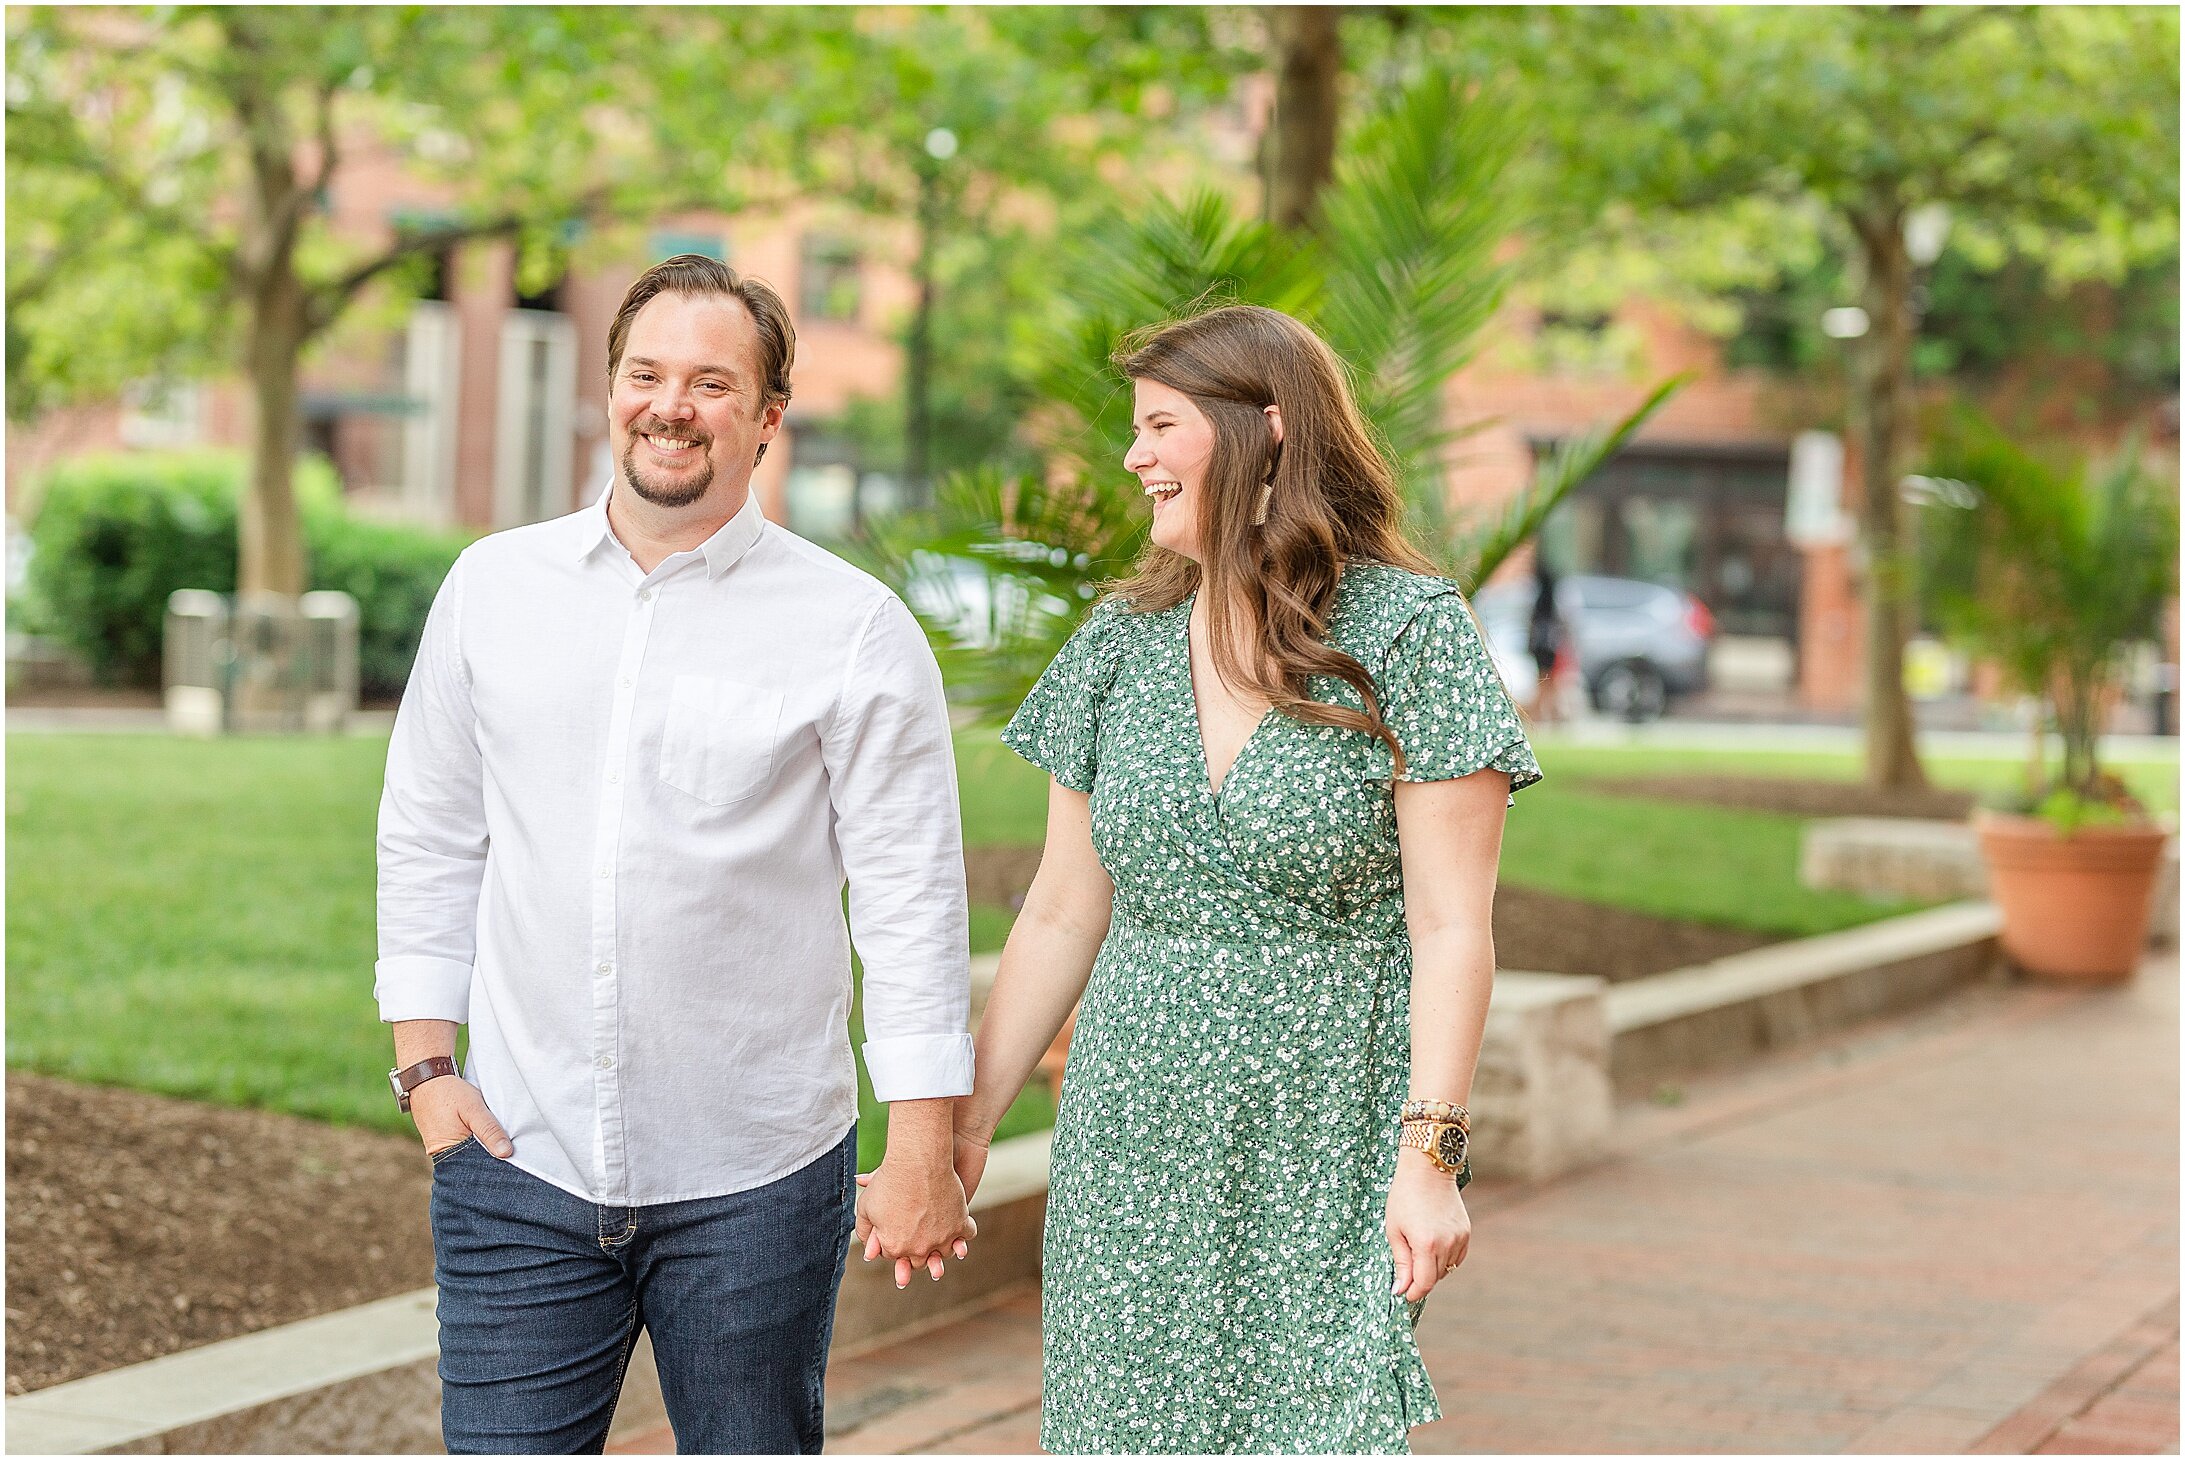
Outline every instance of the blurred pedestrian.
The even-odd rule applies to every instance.
[[[1560,579],[1551,569],[1545,554],[1536,550],[1534,559],[1535,591],[1528,627],[1528,651],[1536,666],[1536,680],[1527,713],[1532,724],[1555,724],[1563,718],[1561,699],[1568,676],[1576,669],[1576,636],[1562,597]]]
[[[1440,1416],[1412,1331],[1422,1300],[1466,1254],[1467,1114],[1494,969],[1490,919],[1505,806],[1540,773],[1468,605],[1401,535],[1401,498],[1326,344],[1293,318],[1265,308],[1229,305],[1150,332],[1118,363],[1135,388],[1135,435],[1125,460],[1152,504],[1151,542],[1134,575],[1100,603],[1032,690],[1002,738],[1052,777],[1045,855],[1005,951],[978,1037],[976,1088],[957,1114],[958,1174],[974,1190],[996,1125],[1082,995],[1053,1143],[1043,1273],[1045,1373],[1041,1444],[1052,1452],[1403,1452],[1409,1428]]]

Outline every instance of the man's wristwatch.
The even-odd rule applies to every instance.
[[[411,1108],[411,1091],[430,1079],[460,1074],[456,1063],[452,1056],[435,1056],[405,1068],[389,1071],[389,1079],[400,1110],[406,1114]]]
[[[1422,1151],[1441,1172],[1452,1175],[1465,1174],[1465,1161],[1468,1149],[1468,1133],[1464,1125],[1453,1121],[1414,1119],[1403,1123],[1399,1147]]]

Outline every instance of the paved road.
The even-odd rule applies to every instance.
[[[2178,1452],[2179,1049],[2177,961],[2167,956],[2120,990],[1986,987],[1691,1086],[1677,1107],[1635,1104],[1618,1113],[1619,1159],[1549,1184],[1475,1187],[1473,1256],[1426,1312],[1420,1340],[1449,1418],[1413,1433],[1420,1452]],[[829,1449],[869,1453],[1030,1451],[1037,1443],[1038,1294],[1030,1290],[952,1326],[832,1366]],[[638,1438],[636,1448],[666,1449],[665,1431]]]

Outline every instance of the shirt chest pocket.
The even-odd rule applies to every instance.
[[[749,797],[765,785],[772,772],[783,706],[783,694],[737,681],[689,674],[675,677],[664,727],[659,773],[662,781],[710,805],[724,805]]]

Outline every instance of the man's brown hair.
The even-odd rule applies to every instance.
[[[610,386],[615,378],[634,319],[648,301],[665,292],[733,297],[742,303],[755,321],[759,342],[761,412],[767,405],[787,402],[791,396],[790,374],[795,352],[794,329],[785,303],[771,287],[756,278],[741,277],[727,263],[699,254],[679,254],[649,268],[630,287],[609,328],[607,370]]]

